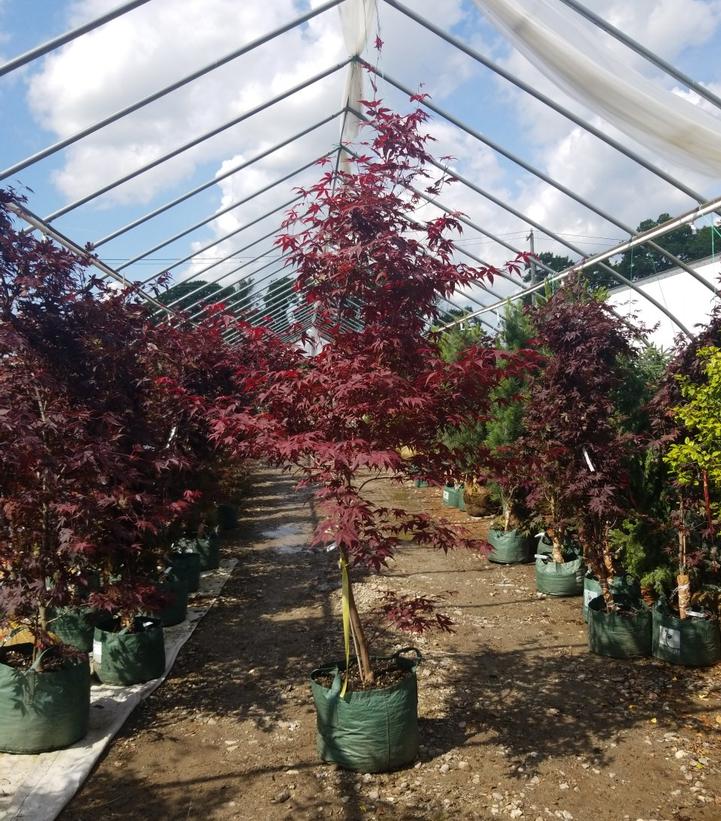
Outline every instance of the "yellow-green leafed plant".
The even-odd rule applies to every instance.
[[[686,435],[683,440],[671,446],[665,458],[680,485],[699,489],[702,493],[709,535],[721,533],[721,347],[707,347],[699,350],[698,356],[704,363],[703,371],[705,378],[699,383],[695,383],[682,376],[679,379],[683,401],[674,410],[675,419],[684,426]]]
[[[673,410],[676,420],[682,423],[687,432],[683,441],[672,445],[666,455],[666,461],[682,486],[698,488],[702,492],[708,527],[719,533],[719,519],[721,515],[721,348],[711,347],[699,350],[698,356],[704,363],[705,379],[697,385],[684,377],[678,377],[684,401]]]

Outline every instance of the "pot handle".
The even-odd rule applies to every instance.
[[[415,662],[416,664],[421,662],[423,657],[421,652],[418,648],[412,647],[407,647],[399,650],[393,654],[392,658],[397,658],[407,653],[414,653],[416,657]]]

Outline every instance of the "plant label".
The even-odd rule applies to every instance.
[[[99,665],[101,664],[102,656],[102,642],[94,640],[92,650],[93,659],[93,663]]]
[[[659,631],[659,646],[672,651],[676,653],[680,652],[681,639],[680,638],[680,630],[668,627],[660,626]]]

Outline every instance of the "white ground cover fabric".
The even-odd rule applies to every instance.
[[[721,173],[721,120],[678,94],[643,75],[627,62],[617,59],[605,36],[587,24],[571,9],[553,0],[474,0],[477,4],[525,57],[561,88],[631,137],[680,165],[714,177]]]
[[[104,685],[93,685],[91,692],[90,723],[88,735],[72,747],[59,751],[34,755],[0,754],[0,819],[25,819],[29,821],[53,821],[73,796],[87,777],[98,759],[136,706],[153,692],[165,679],[173,665],[180,649],[190,637],[199,621],[208,611],[230,576],[238,560],[223,560],[218,570],[202,573],[198,606],[189,605],[187,620],[179,625],[165,629],[166,671],[162,678],[131,687],[116,687]]]

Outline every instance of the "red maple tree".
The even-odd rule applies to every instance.
[[[368,482],[388,475],[398,480],[418,475],[439,483],[456,472],[455,454],[442,443],[442,431],[449,426],[475,422],[486,415],[491,391],[500,379],[527,365],[528,353],[504,354],[484,344],[470,346],[457,361],[446,365],[440,354],[437,335],[431,330],[442,300],[466,285],[493,278],[493,269],[475,269],[455,261],[452,234],[461,234],[461,225],[452,213],[421,222],[415,212],[421,197],[410,188],[421,186],[427,194],[436,194],[450,180],[430,174],[429,135],[422,130],[426,116],[420,108],[403,117],[376,101],[365,103],[371,134],[352,170],[326,171],[314,186],[302,190],[303,202],[288,215],[279,245],[297,271],[296,290],[316,312],[316,324],[328,329],[330,341],[312,358],[292,349],[270,355],[270,367],[247,375],[246,390],[255,396],[257,412],[229,407],[217,412],[215,438],[229,445],[238,437],[245,454],[259,453],[277,463],[294,465],[315,490],[322,517],[314,536],[314,544],[337,547],[342,565],[381,569],[404,539],[443,550],[459,545],[481,548],[448,523],[398,509],[373,504],[361,492]],[[350,584],[348,592],[352,630],[361,677],[369,685],[373,679],[371,657]],[[418,608],[405,599],[383,609],[402,626],[420,630],[429,626],[427,602]],[[266,346],[266,340],[248,329],[245,340],[246,357],[253,345]],[[523,259],[508,264],[509,269],[519,269]],[[448,628],[442,616],[435,624]],[[401,459],[400,450],[413,455]]]

